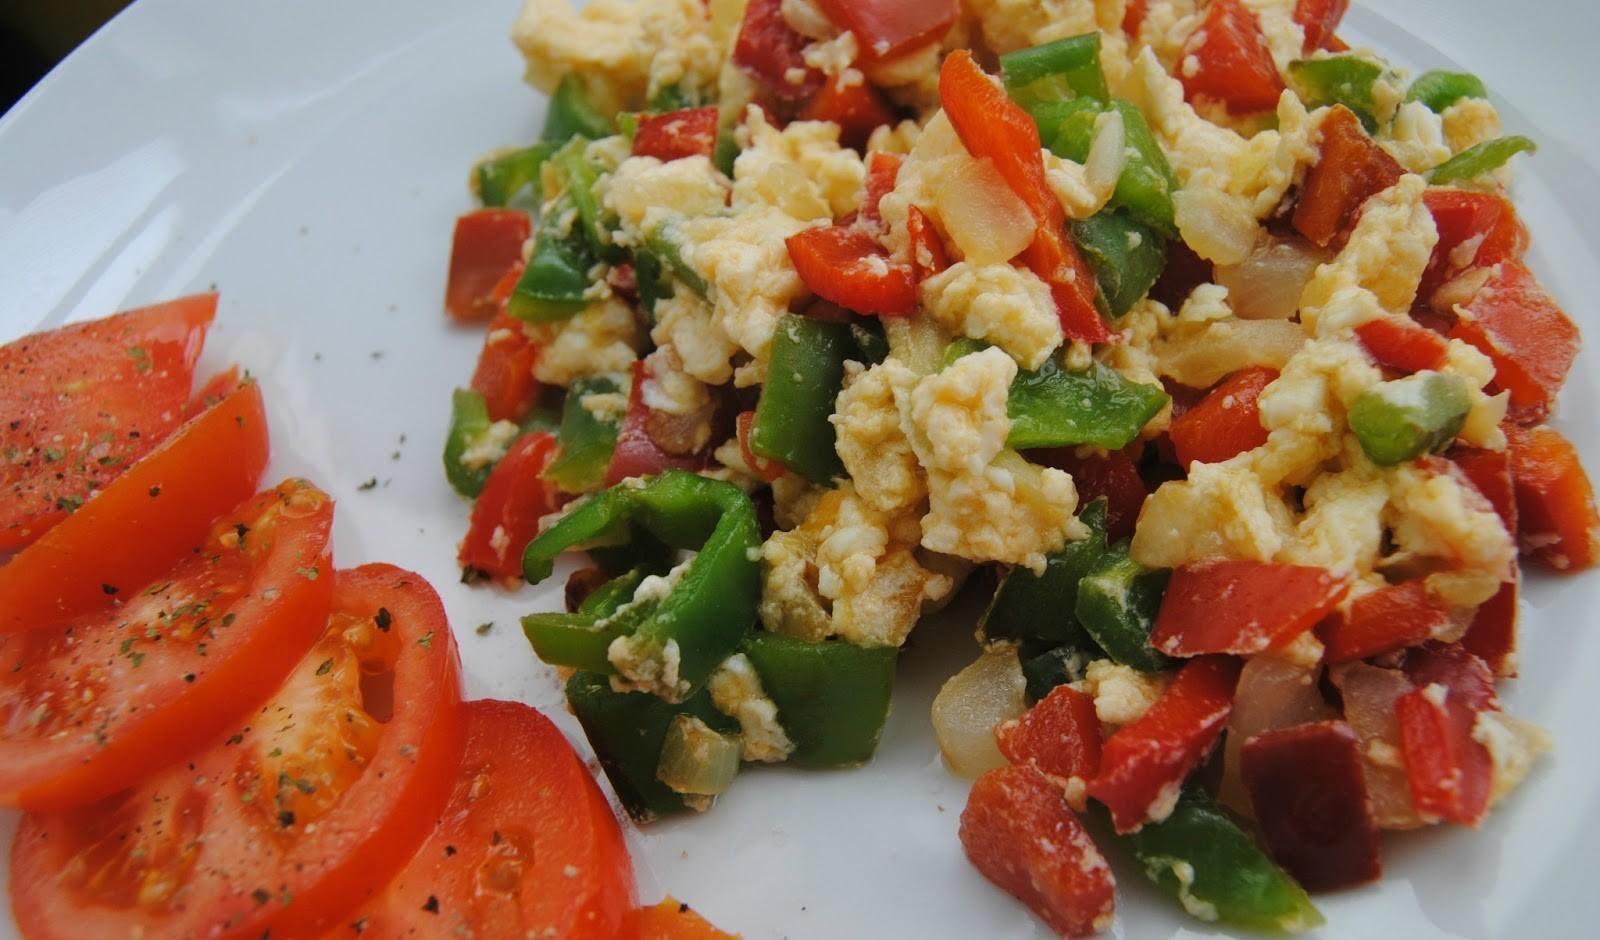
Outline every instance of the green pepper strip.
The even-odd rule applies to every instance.
[[[890,350],[885,329],[880,318],[852,314],[849,325],[852,338],[860,357],[856,359],[868,366],[880,364],[890,356]]]
[[[1078,516],[1091,532],[1083,539],[1067,543],[1062,549],[1048,556],[1044,575],[1037,575],[1024,566],[1013,566],[1002,577],[992,601],[979,620],[977,630],[979,642],[985,644],[1000,640],[1034,641],[1094,648],[1094,641],[1078,622],[1073,612],[1081,579],[1092,571],[1106,553],[1106,499],[1092,501]]]
[[[1105,657],[1097,651],[1069,644],[1057,647],[1047,648],[1044,652],[1028,655],[1026,648],[1020,651],[1022,669],[1025,679],[1027,697],[1034,702],[1042,701],[1055,687],[1082,680],[1086,675],[1089,664],[1095,659]]]
[[[1100,292],[1099,298],[1110,318],[1122,317],[1147,294],[1159,278],[1166,264],[1165,240],[1155,229],[1138,221],[1128,210],[1103,210],[1087,220],[1071,222],[1069,227],[1074,240],[1095,271]]]
[[[611,234],[611,221],[604,216],[597,192],[600,171],[584,154],[588,141],[582,137],[574,139],[552,158],[565,186],[566,194],[576,207],[591,249],[595,256],[613,262],[622,261],[626,254],[615,244]]]
[[[1369,134],[1377,131],[1375,84],[1383,73],[1383,66],[1352,54],[1325,58],[1294,60],[1287,69],[1290,82],[1309,108],[1343,104],[1355,113]]]
[[[659,226],[649,233],[646,240],[648,250],[656,256],[663,269],[703,300],[710,299],[710,288],[698,271],[683,257],[682,242],[674,224],[668,222]]]
[[[789,760],[799,767],[828,768],[860,764],[872,758],[888,715],[896,662],[896,649],[865,649],[845,642],[813,643],[768,633],[757,633],[748,640],[743,650],[760,676],[764,691],[778,707],[778,720],[796,747]]]
[[[1176,176],[1142,112],[1130,102],[1116,98],[1108,105],[1122,115],[1126,145],[1130,151],[1127,162],[1118,180],[1110,206],[1125,209],[1141,222],[1153,227],[1167,237],[1176,237],[1175,213],[1172,194],[1178,187]],[[1033,113],[1042,138],[1056,155],[1082,163],[1086,161],[1092,144],[1096,119],[1108,107],[1086,98],[1041,105]]]
[[[1010,389],[1008,409],[1012,422],[1008,445],[1017,450],[1087,444],[1114,450],[1128,445],[1168,402],[1168,396],[1160,387],[1131,382],[1098,360],[1082,371],[1067,371],[1053,357],[1037,372],[1019,372]]]
[[[493,466],[470,469],[462,463],[461,457],[491,425],[484,396],[479,392],[457,388],[452,394],[452,413],[443,458],[447,479],[455,490],[463,496],[475,499],[483,490]]]
[[[641,308],[652,326],[655,322],[657,305],[662,301],[676,296],[673,285],[658,255],[643,245],[633,250],[633,264]]]
[[[535,585],[550,576],[556,556],[570,549],[593,544],[615,544],[628,541],[636,525],[674,549],[698,551],[669,594],[643,616],[637,625],[625,624],[618,636],[629,636],[642,648],[664,651],[669,643],[677,644],[679,680],[691,691],[702,686],[713,670],[736,649],[754,623],[760,588],[759,549],[761,538],[754,505],[735,485],[672,469],[644,483],[626,482],[594,495],[533,540],[524,554],[524,576]]]
[[[558,145],[542,143],[479,162],[474,169],[475,188],[481,204],[486,207],[500,207],[508,205],[519,193],[538,182],[542,165],[557,151]]]
[[[1419,101],[1436,113],[1440,113],[1461,100],[1469,98],[1488,98],[1487,86],[1476,76],[1469,73],[1434,70],[1423,73],[1412,83],[1405,98],[1406,102]]]
[[[589,287],[589,271],[593,264],[593,256],[586,236],[575,224],[570,231],[562,231],[563,219],[576,208],[569,196],[563,195],[547,208],[541,220],[531,257],[507,304],[507,313],[515,318],[530,322],[556,322],[568,319],[585,309],[587,302],[585,295]]]
[[[655,602],[631,603],[634,592],[646,575],[660,573],[658,568],[640,566],[604,584],[573,613],[540,613],[522,618],[524,632],[535,652],[543,662],[605,675],[615,672],[607,657],[611,641],[634,630],[659,606]]]
[[[1081,626],[1114,661],[1142,672],[1162,672],[1176,667],[1179,663],[1152,648],[1149,640],[1170,573],[1164,569],[1148,570],[1129,557],[1127,543],[1119,543],[1108,551],[1090,573],[1083,577],[1078,586],[1074,609]]]
[[[813,482],[828,485],[845,471],[836,451],[836,431],[830,419],[843,384],[844,362],[856,356],[856,345],[847,324],[825,322],[787,313],[779,319],[772,343],[771,360],[750,435],[750,449],[758,456],[782,462],[787,468]]]
[[[1109,93],[1101,64],[1101,38],[1098,32],[1063,39],[1001,56],[1002,73],[1008,95],[1025,108],[1040,102],[1078,96],[1087,97],[1103,102],[1109,101]]]
[[[614,134],[613,123],[599,108],[592,99],[581,77],[574,73],[570,73],[562,79],[550,101],[542,136],[543,142],[564,144],[577,136],[600,139]]]
[[[622,414],[602,419],[584,405],[583,400],[590,395],[623,394],[623,389],[613,380],[602,376],[576,380],[568,391],[558,435],[559,454],[542,475],[568,493],[590,492],[602,484],[622,425]]]
[[[1470,392],[1464,379],[1432,371],[1424,371],[1405,378],[1383,383],[1362,393],[1350,408],[1348,423],[1369,458],[1379,466],[1391,466],[1410,461],[1426,453],[1448,447],[1464,426],[1471,404]]]
[[[1430,183],[1441,185],[1472,180],[1498,169],[1519,153],[1538,151],[1535,142],[1525,136],[1511,135],[1480,143],[1465,150],[1429,171],[1427,178]]]
[[[1299,932],[1321,926],[1325,921],[1302,887],[1276,864],[1237,823],[1203,794],[1189,789],[1181,796],[1171,816],[1159,823],[1148,823],[1135,833],[1113,837],[1127,846],[1149,879],[1196,916],[1240,927],[1266,931]],[[1091,812],[1107,833],[1112,830],[1104,809],[1095,804]]]

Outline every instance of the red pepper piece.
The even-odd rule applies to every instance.
[[[1497,385],[1511,393],[1511,408],[1535,424],[1547,414],[1575,359],[1579,344],[1578,330],[1524,264],[1516,261],[1502,262],[1470,303],[1462,309],[1460,319],[1450,335],[1476,346],[1494,361]]]
[[[1213,0],[1203,23],[1190,35],[1183,48],[1185,66],[1178,71],[1188,99],[1203,96],[1223,101],[1230,113],[1239,114],[1275,108],[1285,86],[1276,66],[1256,15],[1238,0]],[[1192,58],[1197,67],[1192,70],[1186,65]]]
[[[1261,832],[1273,857],[1311,892],[1338,890],[1377,880],[1382,873],[1378,834],[1365,783],[1359,736],[1344,721],[1326,721],[1263,732],[1248,739],[1240,749],[1241,770]]]
[[[1403,168],[1368,136],[1354,113],[1342,105],[1337,105],[1323,122],[1320,156],[1307,175],[1291,222],[1295,229],[1319,247],[1325,247],[1347,238],[1354,226],[1361,208],[1370,197],[1391,187],[1405,174]]]
[[[718,127],[718,109],[714,107],[681,110],[642,118],[634,138],[633,151],[634,156],[648,156],[667,161],[700,155],[710,157],[714,156]]]
[[[914,272],[909,265],[895,262],[872,235],[856,227],[836,226],[806,229],[787,239],[788,252],[802,281],[816,295],[860,314],[907,315],[913,313],[917,305],[917,292]]]
[[[502,311],[490,324],[470,385],[472,389],[484,395],[490,420],[519,422],[531,412],[538,400],[538,384],[533,373],[541,349],[526,335],[522,323]]]
[[[1066,338],[1095,343],[1108,342],[1112,337],[1095,304],[1097,284],[1092,270],[1065,233],[1065,211],[1047,182],[1037,126],[1029,114],[1009,98],[974,61],[968,50],[959,50],[947,57],[941,70],[940,99],[963,144],[973,157],[992,160],[1007,184],[1028,207],[1038,223],[1038,235],[1021,256],[1027,267],[1050,285]]]
[[[1252,367],[1238,371],[1220,383],[1197,405],[1173,420],[1169,432],[1179,463],[1187,469],[1193,463],[1219,463],[1265,444],[1269,434],[1261,424],[1258,400],[1265,388],[1280,377],[1276,369]]]
[[[1415,580],[1386,587],[1362,596],[1353,602],[1348,613],[1333,613],[1318,632],[1326,646],[1325,659],[1330,664],[1354,661],[1419,645],[1431,639],[1437,631],[1451,623],[1450,609],[1430,596],[1423,581]]]
[[[1500,515],[1509,532],[1516,534],[1518,521],[1510,450],[1493,451],[1459,445],[1452,448],[1447,455],[1448,459],[1457,466]]]
[[[1479,714],[1500,708],[1488,666],[1457,645],[1418,650],[1407,657],[1405,670],[1417,688],[1396,701],[1395,706],[1400,728],[1400,741],[1414,808],[1420,815],[1475,827],[1486,814],[1494,764],[1486,747],[1472,736]]]
[[[1473,266],[1489,267],[1504,261],[1521,259],[1529,245],[1529,234],[1509,200],[1500,195],[1448,188],[1431,187],[1424,193],[1424,200],[1434,219],[1439,238],[1419,286],[1418,296],[1425,299],[1431,297],[1436,289],[1461,271]],[[1456,253],[1461,246],[1473,239],[1481,239],[1470,257],[1458,258]]]
[[[1165,266],[1155,285],[1151,288],[1150,297],[1173,310],[1178,310],[1197,286],[1215,281],[1215,267],[1212,262],[1202,259],[1180,238],[1168,240]]]
[[[839,29],[852,31],[858,41],[862,61],[870,63],[893,58],[936,41],[944,35],[954,23],[958,6],[957,0],[818,0],[818,6]]]
[[[1061,788],[1032,766],[1024,765],[991,770],[975,783],[960,821],[960,838],[969,859],[983,876],[1020,900],[1062,937],[1087,937],[1108,927],[1115,909],[1115,881],[1109,866],[1067,803]]]
[[[861,213],[861,217],[876,225],[881,222],[880,204],[883,197],[894,189],[904,160],[902,155],[878,151],[874,151],[867,159],[867,169]]]
[[[1335,34],[1348,8],[1350,0],[1297,0],[1292,15],[1293,21],[1302,26],[1305,34],[1303,53],[1307,55],[1318,49],[1333,49],[1330,40],[1337,41]]]
[[[1131,40],[1137,41],[1143,23],[1148,13],[1148,0],[1129,0],[1126,6],[1122,26],[1123,30]]]
[[[920,209],[912,205],[908,211],[907,227],[915,279],[919,283],[948,269],[951,263],[942,239],[932,223]]]
[[[802,52],[810,40],[792,28],[782,14],[782,0],[749,0],[733,54],[733,61],[765,82],[778,98],[791,102],[805,100],[816,93],[823,81],[822,74],[805,63]],[[798,83],[790,81],[790,75],[803,75],[804,79]]]
[[[457,321],[485,320],[493,316],[500,306],[491,299],[491,293],[508,267],[522,259],[523,244],[531,235],[531,222],[527,213],[520,210],[492,208],[467,213],[459,217],[455,226],[445,303],[446,311]]]
[[[839,125],[841,129],[840,141],[846,146],[860,148],[864,147],[873,130],[880,126],[894,123],[894,113],[882,96],[874,87],[862,81],[847,82],[843,74],[827,79],[819,92],[807,102],[797,115],[797,120],[830,121]]]
[[[1175,680],[1142,718],[1117,730],[1103,745],[1100,772],[1088,787],[1088,793],[1109,809],[1117,832],[1133,832],[1147,822],[1164,818],[1188,774],[1201,763],[1219,736],[1231,712],[1233,695],[1241,669],[1239,661],[1230,657],[1208,656],[1192,660],[1179,671]]]
[[[1517,674],[1518,622],[1518,596],[1520,588],[1520,570],[1514,566],[1512,578],[1502,585],[1498,593],[1479,607],[1474,614],[1472,622],[1460,643],[1463,647],[1484,661],[1498,678],[1514,678]]]
[[[1445,363],[1449,344],[1445,338],[1407,318],[1384,317],[1367,322],[1356,329],[1357,336],[1372,357],[1382,366],[1408,374],[1426,370],[1437,370]]]
[[[1247,561],[1225,560],[1184,564],[1174,571],[1152,633],[1152,646],[1171,656],[1192,656],[1216,653],[1253,655],[1285,645],[1315,626],[1337,606],[1349,589],[1349,579],[1336,576],[1324,568]]]
[[[496,578],[512,578],[521,576],[523,551],[537,533],[540,519],[556,511],[561,503],[555,487],[542,479],[542,474],[556,454],[558,444],[551,434],[526,434],[515,442],[492,471],[473,508],[469,530],[460,548],[459,561],[463,567],[482,571]]]
[[[1593,487],[1571,442],[1548,426],[1528,429],[1507,428],[1518,515],[1518,536],[1523,550],[1561,572],[1573,572],[1592,567],[1600,557],[1600,517],[1597,513]]]
[[[756,415],[754,411],[745,411],[738,415],[736,421],[736,434],[743,459],[746,465],[760,477],[771,483],[784,475],[786,469],[781,463],[757,456],[750,447],[750,437]]]
[[[1103,496],[1107,501],[1107,533],[1110,540],[1115,541],[1132,536],[1138,517],[1149,491],[1134,462],[1126,451],[1114,451],[1102,456],[1078,457],[1076,448],[1064,447],[1030,452],[1029,457],[1033,462],[1063,470],[1072,475],[1078,491],[1080,506]]]
[[[1100,726],[1092,697],[1064,685],[1056,688],[1019,718],[1005,722],[996,728],[996,738],[1000,751],[1011,764],[1030,764],[1049,776],[1062,781],[1075,777],[1085,780],[1093,779],[1099,769],[1102,744]]]
[[[613,486],[628,478],[656,475],[668,469],[699,470],[705,463],[697,457],[681,457],[667,453],[651,436],[648,430],[651,413],[643,398],[643,387],[649,375],[643,360],[636,360],[633,364],[628,409],[606,472],[605,486]]]

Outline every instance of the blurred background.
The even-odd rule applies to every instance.
[[[105,22],[129,4],[132,0],[0,0],[0,113],[4,113],[58,62]]]

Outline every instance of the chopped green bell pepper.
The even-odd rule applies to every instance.
[[[600,204],[597,190],[601,170],[584,155],[588,139],[579,137],[574,139],[551,158],[565,185],[566,197],[571,199],[576,208],[592,254],[606,261],[616,262],[625,259],[625,252],[615,244],[612,236],[613,220],[607,218]]]
[[[687,89],[680,83],[659,86],[650,92],[646,105],[650,112],[660,114],[692,108],[700,107],[702,103],[700,95],[691,89]]]
[[[1170,816],[1162,822],[1147,824],[1134,833],[1114,837],[1125,842],[1151,882],[1179,901],[1187,912],[1199,918],[1254,930],[1300,932],[1322,925],[1325,921],[1302,887],[1276,864],[1236,822],[1199,791],[1186,790]],[[1093,814],[1108,832],[1111,828],[1104,809],[1095,804]]]
[[[1153,649],[1150,637],[1171,572],[1164,569],[1147,569],[1130,558],[1126,542],[1113,546],[1089,574],[1079,582],[1074,609],[1078,620],[1089,635],[1114,661],[1142,672],[1160,672],[1175,668],[1180,663]]]
[[[1426,177],[1431,184],[1440,185],[1472,180],[1499,169],[1517,154],[1526,152],[1531,153],[1538,151],[1535,142],[1525,136],[1513,135],[1498,138],[1477,144],[1465,150],[1429,171]]]
[[[662,566],[642,564],[599,586],[573,613],[540,613],[523,617],[522,624],[525,635],[542,661],[605,675],[613,670],[606,655],[610,642],[628,630],[635,629],[644,616],[654,610],[654,604],[631,604],[637,588],[646,576],[664,571]]]
[[[1106,551],[1106,499],[1092,501],[1078,516],[1090,531],[1086,538],[1068,543],[1060,550],[1048,556],[1044,575],[1036,575],[1025,566],[1012,566],[1002,577],[993,599],[979,620],[977,630],[978,641],[984,645],[1001,640],[1027,640],[1092,648],[1095,642],[1077,621],[1074,611],[1080,580],[1096,567]]]
[[[1382,383],[1364,392],[1349,409],[1348,423],[1369,458],[1381,466],[1397,465],[1449,446],[1464,425],[1471,405],[1470,391],[1464,379],[1432,371],[1423,371],[1402,379]]]
[[[590,285],[589,272],[595,261],[586,235],[575,222],[578,210],[569,195],[563,195],[547,208],[540,221],[532,254],[507,303],[506,311],[511,317],[530,322],[554,322],[569,319],[587,307],[586,293]]]
[[[1001,55],[1002,76],[1009,96],[1026,109],[1036,103],[1074,97],[1088,97],[1103,102],[1109,100],[1109,93],[1101,64],[1101,35],[1097,32],[1092,32]]]
[[[452,412],[443,458],[447,480],[460,495],[474,499],[480,495],[492,469],[492,464],[469,469],[461,459],[469,449],[491,426],[485,399],[481,393],[465,389],[456,389],[452,396]]]
[[[669,222],[658,226],[648,234],[646,241],[648,250],[656,256],[665,271],[703,300],[710,300],[710,288],[698,271],[683,257],[682,240],[674,224]]]
[[[1488,98],[1488,92],[1483,82],[1477,76],[1467,73],[1434,70],[1423,73],[1412,84],[1405,98],[1406,102],[1419,101],[1436,113],[1440,113],[1461,100],[1469,98]]]
[[[612,120],[604,114],[593,100],[582,78],[577,73],[570,73],[562,79],[550,101],[542,135],[543,142],[564,144],[577,136],[600,139],[611,135],[615,132]]]
[[[675,292],[671,279],[666,272],[659,256],[645,246],[639,246],[633,250],[633,264],[640,305],[647,319],[653,326],[656,316],[656,307],[661,301],[675,297]]]
[[[1145,296],[1159,278],[1166,264],[1165,240],[1155,229],[1136,220],[1129,211],[1106,209],[1086,220],[1071,222],[1069,227],[1074,240],[1095,271],[1100,292],[1099,299],[1108,315],[1114,319],[1124,315]]]
[[[813,482],[828,485],[845,471],[836,451],[836,431],[830,419],[843,384],[845,360],[856,358],[857,348],[848,326],[790,314],[780,317],[774,334],[769,370],[756,411],[748,445],[757,456],[781,462],[785,467]]]
[[[1053,357],[1037,372],[1019,372],[1010,389],[1008,409],[1013,423],[1007,445],[1017,450],[1085,444],[1091,444],[1114,450],[1128,445],[1168,402],[1168,396],[1160,387],[1131,382],[1105,364],[1095,361],[1084,371],[1068,371]]]
[[[623,414],[606,411],[599,414],[585,406],[584,399],[594,395],[625,395],[624,391],[615,380],[604,377],[591,377],[575,380],[568,392],[557,437],[559,446],[558,456],[545,470],[543,476],[569,494],[590,492],[602,484],[623,423]]]
[[[1375,85],[1385,70],[1377,63],[1356,55],[1341,55],[1323,58],[1294,60],[1288,67],[1288,75],[1291,85],[1309,108],[1342,104],[1356,114],[1367,131],[1372,134],[1377,129]]]
[[[1036,702],[1046,697],[1056,687],[1078,681],[1085,677],[1090,662],[1103,656],[1097,648],[1076,646],[1070,644],[1047,649],[1041,653],[1021,656],[1021,665],[1025,680],[1027,696],[1031,701]]]
[[[1144,224],[1154,227],[1166,237],[1176,237],[1175,210],[1171,194],[1178,188],[1177,178],[1142,112],[1130,102],[1115,98],[1108,107],[1087,98],[1041,106],[1034,115],[1041,128],[1042,140],[1059,156],[1081,163],[1086,162],[1093,141],[1096,118],[1105,110],[1115,109],[1123,118],[1125,145],[1129,151],[1127,161],[1117,183],[1110,205],[1127,211]]]
[[[525,189],[537,186],[542,165],[559,149],[556,144],[543,143],[517,150],[477,163],[473,171],[474,188],[482,205],[486,207],[502,207],[507,205]]]
[[[734,174],[735,162],[741,151],[732,126],[719,127],[713,155],[713,162],[717,169],[725,176],[731,179]]]
[[[889,648],[867,649],[840,641],[815,643],[763,632],[751,635],[743,650],[761,678],[763,689],[777,706],[779,722],[795,746],[789,762],[801,767],[828,768],[855,765],[869,760],[875,751],[889,712],[897,651]]]

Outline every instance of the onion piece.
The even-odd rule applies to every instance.
[[[1281,320],[1225,320],[1211,323],[1198,334],[1187,334],[1159,341],[1156,348],[1160,373],[1186,386],[1203,390],[1239,370],[1253,365],[1281,370],[1306,341],[1305,331],[1298,323]]]
[[[1242,776],[1240,750],[1246,740],[1262,732],[1336,718],[1338,714],[1323,698],[1318,687],[1318,672],[1269,656],[1258,656],[1248,661],[1241,672],[1228,725],[1224,757],[1224,768],[1219,798],[1225,805],[1248,818],[1253,816],[1251,800]]]
[[[950,237],[967,261],[976,266],[1008,262],[1031,244],[1037,232],[1037,222],[1027,206],[1005,181],[990,159],[960,161],[958,168],[943,180],[936,194],[937,210]]]
[[[716,731],[699,718],[691,715],[677,715],[669,726],[658,763],[656,778],[677,793],[692,796],[717,796],[728,789],[739,770],[743,748],[739,735],[726,735]]]
[[[1333,667],[1329,673],[1343,695],[1345,719],[1356,731],[1362,742],[1363,770],[1377,823],[1381,829],[1413,829],[1424,825],[1412,806],[1408,780],[1400,750],[1400,735],[1394,702],[1414,688],[1403,672],[1356,662]]]
[[[1220,190],[1204,186],[1184,188],[1173,194],[1176,223],[1184,242],[1200,257],[1220,265],[1240,264],[1250,256],[1261,230],[1254,217],[1250,215],[1238,201]]]
[[[1306,244],[1269,238],[1256,245],[1249,256],[1239,264],[1218,266],[1215,271],[1216,282],[1228,289],[1230,306],[1239,318],[1251,320],[1289,319],[1298,311],[1300,298],[1316,269],[1330,257]]]
[[[944,757],[954,772],[962,777],[975,778],[990,770],[1006,766],[1007,762],[999,750],[994,733],[998,724],[1021,716],[1026,710],[1026,683],[1016,648],[1001,644],[989,648],[975,661],[946,682],[934,700],[931,715],[935,733]]]

